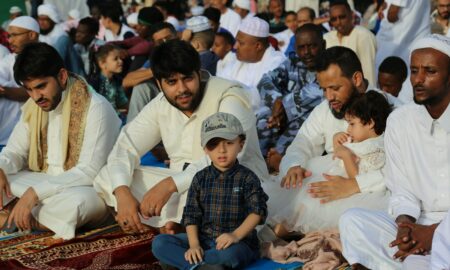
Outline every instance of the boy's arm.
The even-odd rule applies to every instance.
[[[250,213],[240,226],[230,233],[224,233],[217,237],[216,242],[216,250],[223,250],[235,243],[237,243],[247,236],[261,221],[261,216],[254,213]]]
[[[198,234],[198,226],[196,225],[189,225],[186,227],[186,231],[189,243],[190,248],[200,247],[200,244]]]
[[[343,159],[345,169],[349,178],[355,178],[357,174],[358,176],[359,170],[357,164],[356,164],[354,156],[353,157],[350,153],[349,155],[345,155],[342,157],[342,161]]]

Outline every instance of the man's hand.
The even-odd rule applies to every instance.
[[[232,233],[224,233],[217,237],[216,240],[216,249],[219,250],[223,250],[235,243],[238,243],[240,240],[237,236]]]
[[[281,99],[276,99],[273,106],[272,110],[272,114],[269,118],[267,122],[267,127],[270,128],[278,128],[281,133],[286,127],[287,118],[284,106]]]
[[[9,198],[13,197],[12,196],[12,194],[9,183],[7,180],[7,178],[2,169],[0,169],[0,210],[3,209],[3,198],[4,194]]]
[[[438,224],[427,225],[423,225],[412,223],[401,223],[398,228],[408,228],[410,231],[411,244],[414,246],[410,250],[404,257],[406,257],[412,254],[426,254],[430,252],[432,247],[432,240],[436,229]]]
[[[335,176],[323,174],[324,178],[328,181],[315,182],[308,185],[308,193],[310,193],[312,198],[321,198],[320,203],[327,203],[339,199],[345,198],[360,192],[359,185],[355,179],[350,179],[344,178],[340,176]]]
[[[114,194],[117,200],[117,214],[115,218],[118,223],[125,232],[131,233],[144,232],[146,229],[140,220],[139,213],[139,203],[135,197],[132,194],[128,186],[121,186],[115,189]]]
[[[144,218],[148,218],[154,216],[160,216],[162,209],[170,198],[173,193],[177,191],[177,188],[174,181],[172,177],[167,177],[159,182],[148,191],[146,193],[140,205],[140,211]]]
[[[311,172],[304,169],[300,166],[294,166],[289,169],[287,173],[282,179],[281,183],[281,187],[288,189],[292,188],[301,187],[304,178],[311,176]]]
[[[402,216],[397,217],[396,222],[398,226],[397,235],[395,240],[391,242],[389,246],[392,247],[397,246],[399,250],[393,255],[394,259],[400,259],[402,262],[408,255],[408,254],[414,246],[411,236],[411,229],[407,227],[400,226],[400,224],[414,223],[415,221],[410,217],[404,215],[400,215]]]
[[[36,193],[32,187],[29,187],[25,192],[18,201],[11,212],[8,219],[8,229],[14,221],[17,227],[21,230],[31,230],[32,227],[31,222],[32,217],[31,216],[31,211],[38,202],[38,197]]]
[[[203,261],[203,257],[204,253],[203,249],[199,246],[194,246],[196,247],[190,247],[185,253],[185,259],[191,264],[195,264],[199,263]]]

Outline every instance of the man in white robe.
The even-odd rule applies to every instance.
[[[430,1],[416,0],[385,0],[386,8],[383,12],[383,18],[381,22],[379,31],[376,36],[378,50],[376,56],[375,65],[376,71],[384,59],[390,56],[397,56],[403,59],[409,67],[409,55],[411,47],[415,40],[421,38],[430,33],[430,20],[428,14],[430,14]]]
[[[261,106],[261,99],[256,87],[264,74],[276,68],[287,59],[281,51],[275,51],[268,41],[269,31],[269,24],[265,21],[256,17],[251,17],[242,22],[237,35],[235,45],[237,61],[226,66],[218,76],[228,79],[237,81],[246,86],[251,103],[256,112]]]
[[[375,74],[375,66],[376,40],[374,34],[364,27],[355,25],[353,23],[353,12],[346,1],[336,1],[330,5],[330,23],[335,29],[325,34],[324,37],[328,48],[335,46],[342,46],[350,48],[357,54],[362,66],[365,77],[372,85],[376,85]]]
[[[14,127],[19,120],[21,112],[20,108],[29,97],[25,89],[17,84],[14,79],[13,67],[18,53],[20,53],[25,45],[33,42],[37,42],[39,37],[39,26],[36,20],[28,16],[20,16],[12,21],[8,27],[9,39],[13,53],[6,55],[0,62],[0,148],[6,144]]]
[[[92,227],[100,226],[107,220],[109,215],[106,206],[92,187],[93,179],[104,164],[119,132],[121,123],[112,107],[106,99],[99,95],[81,78],[73,74],[69,74],[56,50],[46,43],[33,43],[26,46],[18,56],[14,68],[15,80],[26,88],[30,98],[22,108],[23,112],[21,119],[17,124],[7,145],[0,154],[0,200],[2,208],[15,197],[19,198],[17,202],[1,214],[2,226],[7,218],[6,228],[10,228],[14,225],[23,230],[36,229],[54,231],[55,238],[70,239],[74,237],[76,229],[82,226]]]
[[[386,163],[385,183],[392,193],[389,204],[388,212],[381,212],[358,209],[351,209],[342,215],[340,222],[341,239],[343,244],[343,254],[349,263],[357,267],[362,266],[372,269],[418,269],[418,264],[412,262],[419,260],[423,266],[423,259],[410,254],[422,255],[429,252],[434,253],[432,246],[433,235],[438,224],[446,216],[450,206],[450,105],[450,39],[440,35],[433,35],[419,40],[412,46],[411,63],[411,81],[414,91],[414,103],[403,106],[392,113],[388,119],[385,135]],[[401,262],[406,258],[405,263]]]
[[[221,14],[220,19],[220,25],[223,29],[224,28],[230,32],[235,37],[236,37],[238,30],[239,26],[241,23],[241,16],[232,9],[228,8],[226,4],[227,4],[227,0],[211,0],[210,2],[211,6],[215,8],[220,10]]]
[[[207,117],[219,111],[233,114],[241,121],[247,138],[242,152],[238,157],[240,163],[252,170],[262,181],[268,178],[268,173],[259,147],[255,124],[256,120],[244,91],[239,84],[216,77],[211,77],[205,72],[200,72],[200,58],[194,48],[184,41],[171,40],[156,47],[151,60],[153,73],[158,85],[162,92],[148,104],[144,108],[130,123],[123,128],[117,142],[108,158],[108,162],[95,180],[94,186],[106,203],[116,208],[117,212],[116,220],[124,230],[133,232],[146,230],[142,223],[155,227],[162,227],[162,231],[173,233],[179,229],[187,192],[194,175],[210,163],[200,144],[201,123]],[[170,168],[139,167],[140,158],[162,140],[170,160]]]

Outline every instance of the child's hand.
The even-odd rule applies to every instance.
[[[191,264],[197,264],[201,262],[202,262],[204,253],[203,249],[199,246],[195,247],[192,247],[188,249],[185,253],[185,259]]]
[[[223,233],[225,234],[221,234],[216,240],[216,249],[219,250],[223,250],[227,248],[231,245],[239,242],[239,238],[232,233]]]
[[[349,140],[350,137],[349,134],[348,134],[344,132],[337,132],[333,137],[333,141],[334,151],[336,151],[336,148],[340,145],[341,145]]]
[[[333,154],[333,158],[337,158],[342,159],[345,157],[353,157],[354,155],[352,151],[348,148],[342,145],[337,145],[339,146],[335,147]]]

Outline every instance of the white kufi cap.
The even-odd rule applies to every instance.
[[[192,30],[193,33],[204,31],[210,29],[211,29],[211,27],[207,18],[203,16],[197,16],[190,18],[186,23],[186,27],[187,29]]]
[[[434,49],[443,53],[450,57],[450,38],[447,37],[442,35],[437,34],[433,34],[427,36],[423,38],[418,39],[413,45],[411,49],[411,53],[415,50],[419,49],[430,48]]]
[[[40,31],[39,25],[37,21],[33,18],[29,16],[20,16],[14,19],[13,19],[9,25],[10,26],[18,27],[39,33]]]
[[[248,0],[234,0],[233,2],[233,6],[236,6],[240,8],[245,9],[250,11],[250,1]]]
[[[38,16],[43,15],[48,16],[53,22],[58,23],[60,22],[60,20],[58,12],[55,6],[51,4],[43,4],[38,7]]]
[[[17,6],[13,6],[9,9],[9,13],[12,14],[18,13],[22,12],[21,8]]]
[[[257,37],[264,38],[269,36],[269,24],[265,21],[264,20],[257,17],[251,17],[244,20],[243,20],[239,28],[239,31],[249,35],[252,36]]]

